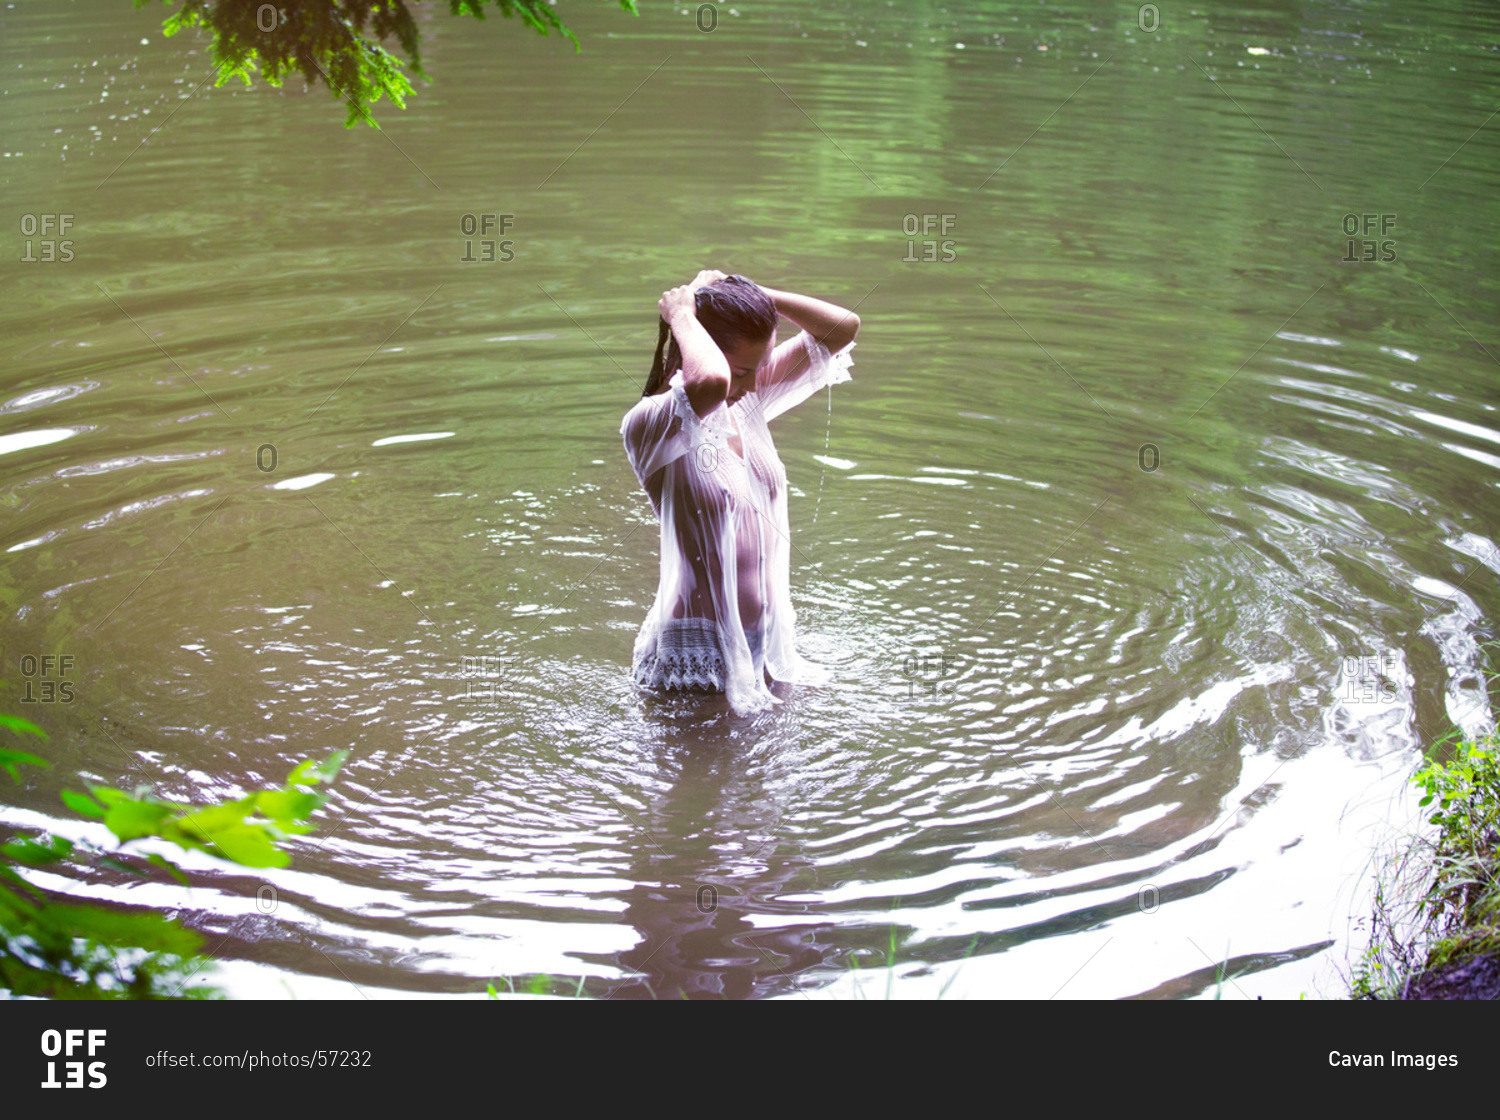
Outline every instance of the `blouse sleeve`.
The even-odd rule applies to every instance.
[[[796,406],[824,387],[851,381],[852,349],[856,343],[850,342],[835,355],[805,330],[774,349],[767,371],[757,381],[757,392],[767,421]]]
[[[643,485],[649,477],[671,462],[694,451],[702,443],[721,443],[723,435],[699,418],[692,408],[679,371],[672,379],[668,390],[642,399],[627,413],[622,422],[621,432],[627,456],[638,479]]]

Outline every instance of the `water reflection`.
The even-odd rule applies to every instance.
[[[867,966],[887,964],[896,989],[1016,995],[1184,995],[1213,989],[1208,952],[1229,958],[1248,992],[1297,995],[1334,924],[1326,906],[1369,859],[1350,817],[1448,727],[1486,727],[1484,642],[1495,629],[1499,450],[1486,283],[1498,222],[1481,133],[1494,13],[1463,5],[1431,9],[1440,37],[1354,9],[1177,13],[1153,34],[1077,4],[830,8],[767,2],[702,36],[680,12],[579,13],[583,62],[522,40],[497,73],[494,40],[432,14],[427,56],[441,79],[379,133],[345,135],[323,99],[263,90],[184,97],[203,70],[178,49],[100,51],[97,35],[134,47],[130,9],[90,0],[85,22],[30,4],[6,16],[22,66],[2,94],[22,137],[4,165],[14,199],[76,214],[77,256],[63,268],[4,262],[6,363],[0,374],[5,655],[70,655],[72,703],[42,712],[63,769],[190,798],[241,791],[309,756],[354,749],[320,829],[270,881],[285,903],[273,916],[254,911],[255,883],[207,869],[186,908],[271,990],[316,978],[420,993],[479,992],[493,979],[548,975],[618,999],[854,994]],[[704,265],[846,292],[867,324],[853,383],[778,422],[792,492],[793,588],[807,654],[834,669],[834,686],[793,694],[772,719],[734,722],[717,703],[652,702],[629,691],[630,644],[658,574],[654,521],[620,453],[617,421],[641,389],[661,288]],[[462,218],[491,207],[515,213],[513,261],[462,264]],[[1397,261],[1345,262],[1344,211],[1396,211]],[[36,785],[5,822],[55,820],[56,791]],[[171,125],[132,155],[146,120],[175,107]],[[743,95],[680,100],[732,76]],[[98,879],[86,887],[132,902],[133,887]]]
[[[687,702],[655,701],[647,709],[662,738],[654,748],[654,770],[665,787],[654,794],[637,822],[640,832],[633,847],[623,920],[639,932],[640,942],[616,960],[635,975],[606,989],[608,998],[744,998],[795,992],[808,974],[836,958],[832,921],[808,915],[799,921],[792,917],[808,910],[784,898],[812,881],[815,865],[781,826],[785,802],[795,788],[766,780],[766,770],[779,768],[773,751],[746,749],[728,734],[730,716],[706,720]]]

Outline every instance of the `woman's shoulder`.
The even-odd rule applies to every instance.
[[[631,423],[633,418],[643,418],[658,413],[671,413],[675,403],[675,397],[680,390],[680,383],[675,377],[674,380],[655,394],[642,396],[627,409],[622,425],[622,429]]]

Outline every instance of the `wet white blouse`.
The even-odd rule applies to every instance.
[[[795,615],[789,596],[790,541],[787,508],[787,476],[772,442],[767,423],[824,387],[850,380],[852,342],[835,355],[804,331],[775,348],[767,368],[758,372],[756,390],[699,418],[689,402],[679,368],[666,391],[640,400],[623,418],[621,432],[629,461],[661,524],[661,569],[657,595],[635,641],[632,672],[639,684],[655,688],[699,687],[723,691],[735,712],[748,715],[780,703],[765,682],[819,683],[827,680],[826,671],[800,657],[795,648]],[[738,433],[744,456],[729,445]]]

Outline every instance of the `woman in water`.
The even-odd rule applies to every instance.
[[[621,429],[627,456],[661,524],[661,572],[656,598],[635,641],[632,675],[646,688],[721,690],[736,713],[760,712],[780,702],[766,681],[817,683],[827,677],[795,651],[795,615],[789,598],[789,537],[786,475],[766,424],[825,386],[849,380],[850,350],[861,323],[854,313],[815,298],[761,287],[740,276],[704,270],[689,284],[665,292],[658,304],[661,322],[655,360],[641,400],[625,416]],[[802,328],[794,338],[776,346],[778,314]]]

